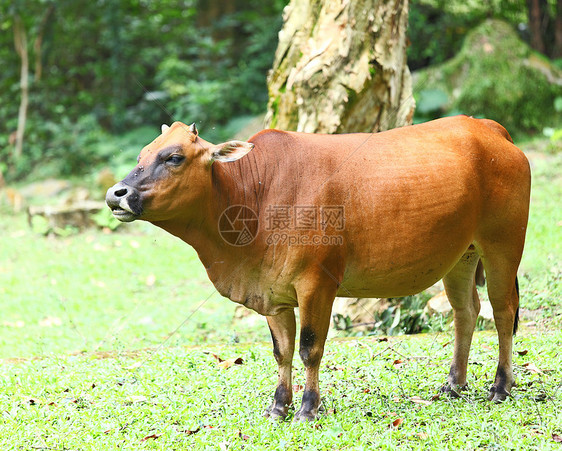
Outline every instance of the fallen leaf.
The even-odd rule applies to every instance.
[[[243,439],[244,440],[248,440],[251,438],[247,435],[242,433],[243,432],[239,430],[238,433],[239,438]]]
[[[392,422],[391,426],[395,428],[399,428],[403,423],[404,420],[402,418],[398,418]]]
[[[203,351],[204,354],[210,355],[216,359],[219,363],[225,361],[221,357],[216,354],[209,351]]]
[[[304,386],[299,384],[293,384],[293,391],[296,392],[302,391],[304,388]]]
[[[243,364],[243,359],[239,357],[237,358],[229,359],[222,361],[221,361],[217,364],[221,369],[225,369],[229,368],[234,365],[239,365]]]
[[[93,248],[96,251],[105,251],[107,248],[99,243],[94,243]]]
[[[153,274],[149,274],[146,279],[146,285],[149,287],[155,286],[154,285],[156,281],[156,276]]]
[[[159,434],[153,433],[155,434],[148,435],[142,438],[141,441],[142,442],[152,439],[156,439],[160,437],[163,434]]]
[[[142,362],[136,362],[131,365],[127,367],[123,368],[126,370],[133,370],[142,366]]]
[[[409,398],[413,403],[423,405],[431,405],[432,403],[432,401],[425,400],[421,398],[418,396],[414,396]]]
[[[61,326],[62,324],[62,320],[60,319],[61,318],[48,316],[43,319],[39,321],[39,326],[44,327]]]
[[[528,350],[524,350],[522,351],[517,351],[518,355],[523,356],[527,354],[528,352]]]
[[[184,430],[183,432],[187,435],[191,435],[195,434],[200,431],[200,427],[196,428],[198,429],[188,430]]]
[[[130,395],[128,398],[128,400],[134,403],[144,402],[147,401],[147,397],[140,395]]]
[[[543,372],[532,363],[527,363],[523,364],[523,366],[526,370],[534,374],[542,374]]]
[[[435,401],[439,399],[440,399],[440,394],[436,394],[432,396],[431,401]]]
[[[9,327],[17,328],[21,328],[25,327],[25,322],[20,320],[13,322],[6,321],[2,323],[2,326]]]
[[[34,398],[30,398],[26,401],[31,405],[35,405],[39,403],[38,399]]]
[[[553,440],[558,443],[562,443],[562,435],[554,434],[553,432],[552,436]]]

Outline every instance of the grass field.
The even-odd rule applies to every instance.
[[[194,251],[180,241],[147,224],[132,224],[110,234],[95,230],[62,238],[48,238],[32,233],[24,216],[0,212],[0,372],[0,449],[365,449],[402,447],[406,449],[561,449],[557,440],[562,434],[562,263],[562,155],[533,155],[533,192],[527,244],[520,272],[522,307],[526,310],[514,357],[517,385],[510,400],[498,406],[484,400],[495,369],[498,344],[494,333],[478,333],[471,356],[469,390],[460,401],[433,397],[445,379],[452,354],[452,333],[393,338],[386,342],[371,338],[330,340],[322,366],[321,383],[326,411],[317,424],[273,424],[260,416],[272,395],[276,379],[276,366],[270,352],[269,335],[265,322],[233,321],[235,305],[217,295]],[[212,354],[225,358],[243,357],[243,364],[224,369]],[[295,357],[297,401],[302,393],[302,366]]]

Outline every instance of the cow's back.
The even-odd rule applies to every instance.
[[[314,251],[313,255],[326,257],[327,252],[345,262],[342,289],[338,294],[344,296],[389,296],[406,295],[420,291],[443,277],[476,238],[492,209],[507,201],[506,193],[526,180],[524,156],[502,133],[503,128],[498,124],[460,116],[374,134],[324,135],[274,131],[263,131],[249,140],[256,144],[257,158],[271,177],[262,205],[329,207],[342,207],[345,224],[341,230],[327,229],[322,233],[342,236],[342,244]],[[295,246],[287,252],[297,258],[309,258],[311,248]],[[514,174],[522,173],[519,181]]]

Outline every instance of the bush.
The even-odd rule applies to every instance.
[[[528,45],[521,41],[511,26],[504,22],[490,19],[468,34],[459,55],[443,64],[419,71],[414,76],[415,84],[418,88],[418,101],[427,108],[418,111],[418,118],[429,119],[442,115],[460,113],[497,120],[513,134],[542,131],[545,126],[555,127],[562,124],[562,112],[557,110],[555,103],[562,94],[562,88],[554,79],[562,79],[562,73],[544,57],[533,52]],[[448,101],[435,101],[438,90],[447,96]],[[428,99],[427,93],[434,93]]]

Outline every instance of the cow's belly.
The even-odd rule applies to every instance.
[[[429,287],[445,276],[459,260],[473,241],[478,224],[478,208],[476,203],[460,201],[449,205],[438,213],[422,206],[415,215],[408,212],[392,215],[389,221],[375,222],[369,227],[354,226],[349,228],[348,241],[348,249],[343,280],[338,291],[338,296],[347,297],[398,297],[417,293]],[[362,224],[369,223],[364,219]]]
[[[376,268],[351,268],[347,273],[337,292],[338,297],[373,297],[382,298],[407,296],[421,292],[439,281],[458,260],[459,254],[453,257],[440,260],[437,265],[435,259],[430,259],[426,262],[414,262],[393,270],[382,271]]]

